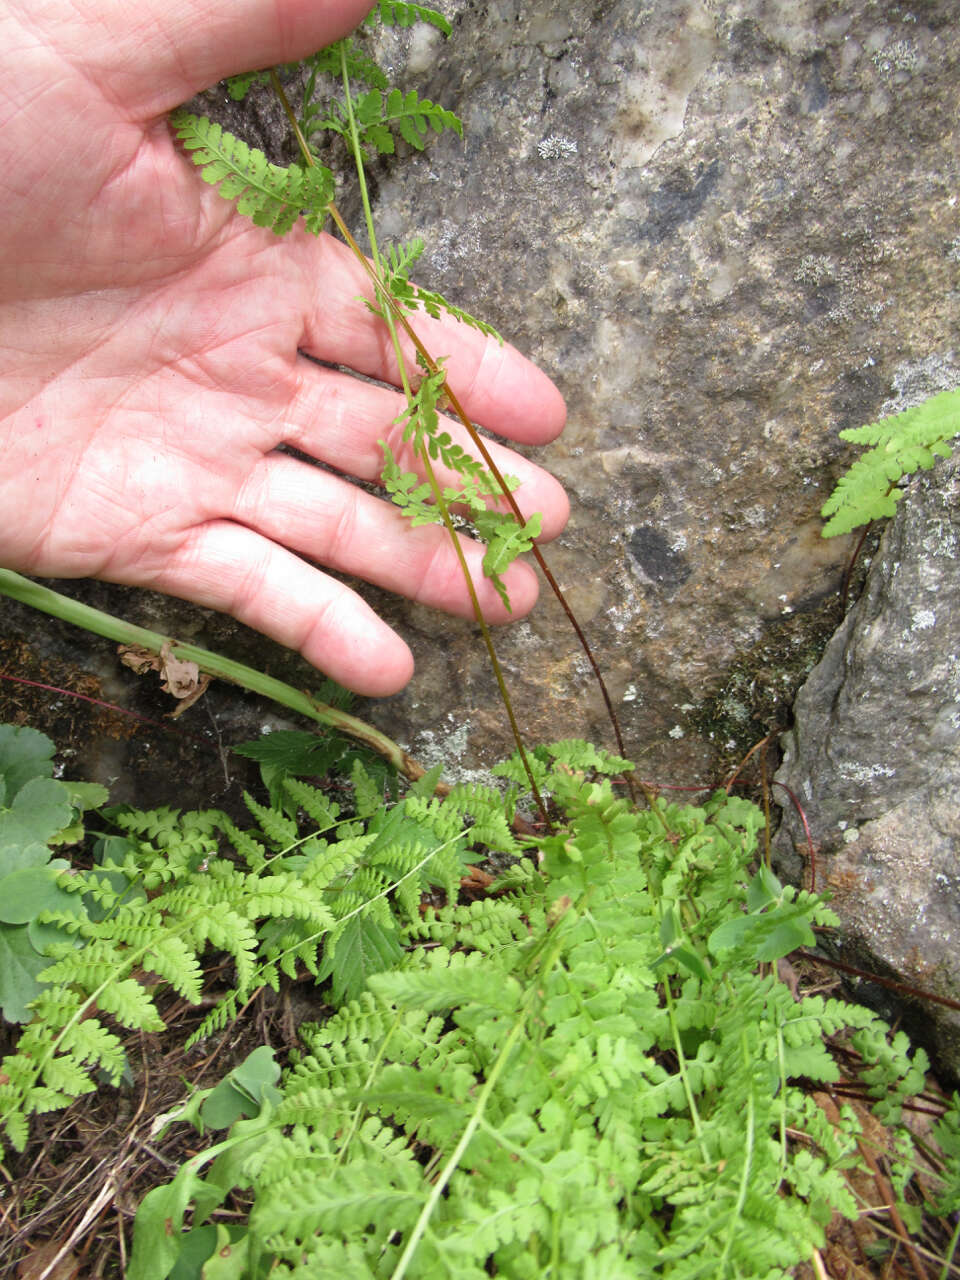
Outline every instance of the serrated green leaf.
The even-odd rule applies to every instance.
[[[286,773],[298,776],[320,774],[325,772],[331,741],[334,735],[327,733],[313,733],[291,730],[277,730],[266,735],[261,739],[238,744],[232,748],[235,753],[263,764],[281,767]]]
[[[330,978],[333,1002],[337,1004],[359,997],[371,975],[391,969],[398,964],[403,952],[397,933],[383,928],[379,923],[362,913],[349,919],[338,936],[332,952],[325,955],[318,977],[318,983]]]

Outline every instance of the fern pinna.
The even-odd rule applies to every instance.
[[[283,1078],[278,1098],[260,1098],[221,1138],[186,1163],[171,1183],[148,1194],[138,1214],[130,1280],[163,1280],[183,1258],[230,1257],[238,1275],[458,1278],[511,1277],[782,1277],[812,1252],[834,1208],[855,1217],[857,1209],[840,1171],[854,1156],[856,1122],[850,1113],[834,1128],[796,1081],[833,1081],[840,1075],[822,1037],[844,1028],[882,1039],[884,1027],[869,1011],[813,996],[797,1002],[767,963],[809,938],[812,922],[832,919],[817,898],[781,887],[768,871],[749,873],[762,816],[754,806],[720,793],[699,809],[665,805],[637,814],[594,766],[615,773],[620,765],[580,742],[537,752],[539,778],[564,820],[553,833],[525,842],[526,852],[484,902],[431,909],[405,924],[403,956],[321,1026],[300,1027],[304,1049]],[[897,1071],[914,1086],[924,1063],[893,1045]],[[235,1189],[242,1192],[225,1220],[215,1213]],[[188,1117],[201,1115],[203,1091],[189,1103]]]

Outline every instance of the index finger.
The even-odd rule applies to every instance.
[[[445,358],[449,385],[470,419],[495,433],[521,443],[543,444],[557,437],[566,422],[566,408],[560,392],[546,374],[514,348],[447,314],[436,320],[420,309],[406,313],[409,323],[434,359]],[[369,277],[348,247],[328,234],[316,240],[298,232],[289,245],[300,260],[306,293],[300,349],[326,362],[343,365],[356,372],[400,386],[400,375],[388,328],[360,299],[374,300],[375,290]],[[414,344],[401,331],[400,342],[408,372],[416,368]]]

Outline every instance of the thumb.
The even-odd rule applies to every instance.
[[[143,0],[135,6],[113,0],[116,22],[110,71],[116,71],[115,94],[140,118],[161,115],[226,76],[302,58],[349,33],[371,9],[373,0],[189,0],[171,5],[170,0]]]

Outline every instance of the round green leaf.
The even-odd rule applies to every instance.
[[[43,910],[71,910],[75,901],[74,897],[58,887],[56,882],[61,867],[46,866],[42,867],[33,866],[20,868],[5,876],[0,882],[0,921],[9,924],[25,924],[34,919]]]

